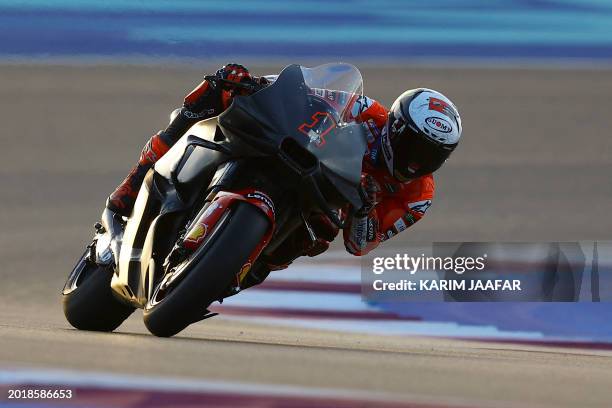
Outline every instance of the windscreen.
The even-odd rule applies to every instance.
[[[352,65],[343,63],[335,63],[331,64],[326,64],[311,68],[300,67],[302,72],[306,86],[310,89],[311,95],[318,96],[327,102],[337,114],[340,124],[348,122],[352,119],[351,110],[356,99],[362,94],[363,88],[362,78],[358,69]]]
[[[236,97],[232,105],[219,119],[219,123],[228,138],[236,137],[257,145],[264,143],[272,147],[280,145],[285,138],[290,137],[317,157],[325,167],[352,183],[359,183],[362,159],[367,145],[362,125],[356,123],[351,112],[354,102],[362,93],[362,78],[358,69],[350,64],[334,63],[310,68],[293,65],[286,67],[271,85],[250,96]]]

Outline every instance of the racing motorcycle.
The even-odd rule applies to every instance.
[[[367,147],[367,139],[363,127],[349,119],[352,102],[362,93],[362,78],[358,69],[350,64],[334,63],[311,68],[295,65],[287,66],[270,85],[255,89],[253,84],[224,83],[225,86],[246,87],[252,93],[247,96],[236,96],[228,109],[218,116],[197,123],[150,169],[138,194],[132,214],[128,219],[105,209],[93,238],[67,279],[62,298],[65,316],[72,326],[81,330],[113,331],[137,308],[144,309],[144,324],[153,335],[166,337],[173,336],[191,324],[211,316],[208,307],[214,302],[236,294],[245,287],[245,278],[297,228],[306,228],[314,243],[317,237],[307,221],[312,212],[322,212],[340,228],[344,226],[338,211],[343,208],[359,208],[364,204],[359,191],[362,159]]]

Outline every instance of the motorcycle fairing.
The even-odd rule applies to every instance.
[[[232,145],[251,145],[259,151],[272,155],[278,154],[286,144],[285,139],[292,139],[316,160],[309,173],[315,172],[320,168],[324,168],[323,173],[328,179],[350,203],[358,205],[360,201],[356,190],[360,183],[362,160],[367,148],[366,131],[362,125],[354,122],[344,123],[340,120],[341,114],[335,111],[331,105],[324,103],[319,96],[311,92],[305,81],[303,68],[297,65],[291,65],[283,70],[274,84],[252,95],[236,97],[228,109],[218,117],[219,126]],[[303,130],[313,131],[308,126],[313,124],[317,117],[334,118],[333,126],[322,124],[319,136],[323,136],[324,144],[320,138],[306,136]]]
[[[183,136],[154,166],[154,171],[149,173],[139,192],[133,211],[125,229],[120,255],[118,273],[112,278],[111,287],[120,298],[138,307],[143,307],[147,302],[153,283],[161,272],[161,265],[156,264],[153,257],[153,249],[156,241],[169,233],[165,220],[177,212],[190,207],[198,197],[203,185],[208,185],[209,180],[226,157],[222,153],[194,145],[187,136]],[[198,135],[213,141],[216,130],[216,118],[193,125],[198,129]]]
[[[272,232],[275,224],[274,204],[268,195],[255,189],[248,189],[234,192],[228,191],[222,191],[216,194],[213,200],[202,214],[192,225],[185,235],[184,244],[185,248],[194,251],[200,246],[207,236],[208,232],[214,228],[214,226],[221,217],[223,213],[229,209],[235,202],[241,201],[246,202],[260,209],[270,221]]]
[[[127,223],[123,236],[118,267],[111,281],[111,287],[116,294],[125,301],[140,307],[146,303],[143,282],[142,265],[149,265],[151,251],[146,245],[152,243],[146,239],[159,216],[160,203],[152,197],[150,193],[152,185],[152,172],[149,172],[138,194],[132,214]]]
[[[133,213],[128,222],[124,236],[117,274],[112,279],[112,289],[123,299],[139,307],[144,306],[162,268],[154,260],[154,245],[168,236],[177,237],[179,228],[172,226],[173,215],[193,206],[218,169],[231,160],[276,155],[278,162],[287,164],[303,176],[307,176],[310,183],[319,183],[322,177],[353,206],[359,208],[360,200],[357,190],[360,182],[362,158],[367,146],[365,131],[361,125],[354,123],[340,123],[341,116],[317,96],[309,93],[302,67],[294,65],[286,68],[274,84],[248,97],[236,97],[229,109],[219,117],[197,123],[158,161],[139,193]],[[260,247],[242,268],[238,278],[243,277],[264,247]],[[316,126],[312,121],[319,117],[326,134],[307,135]],[[332,128],[324,121],[334,119]],[[273,229],[265,239],[269,240]]]
[[[213,118],[197,123],[188,130],[185,134],[155,165],[156,180],[161,180],[160,186],[164,184],[165,190],[176,190],[177,198],[187,207],[191,205],[203,186],[207,185],[219,166],[230,157],[225,153],[198,145],[200,141],[207,142],[213,142],[223,136],[217,128],[217,119]],[[160,194],[161,199],[165,194],[169,191],[165,191]]]

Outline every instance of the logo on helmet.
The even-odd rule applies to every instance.
[[[452,119],[458,117],[458,114],[456,110],[452,105],[441,99],[433,97],[429,97],[429,110],[437,111],[447,116]]]
[[[439,132],[446,133],[450,133],[454,130],[452,126],[447,120],[437,117],[428,117],[425,121],[426,125],[431,129]]]

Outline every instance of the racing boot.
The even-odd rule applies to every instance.
[[[158,160],[170,149],[169,145],[164,141],[161,132],[151,137],[143,149],[138,162],[132,169],[128,175],[109,197],[105,206],[112,211],[122,216],[129,217],[133,209],[137,195],[147,172],[154,164]]]

